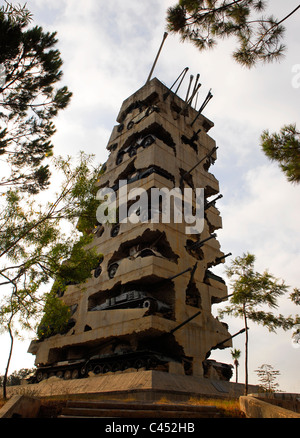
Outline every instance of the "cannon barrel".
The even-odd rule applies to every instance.
[[[214,199],[209,202],[206,203],[204,207],[205,211],[206,210],[212,206],[213,205],[214,205],[217,200],[222,198],[224,196],[221,194],[219,195]]]
[[[231,251],[230,253],[227,253],[227,254],[220,257],[217,257],[215,261],[215,264],[219,264],[221,261],[222,260],[232,255]]]
[[[212,155],[218,148],[216,145],[210,152],[209,152],[198,162],[188,171],[183,174],[181,178],[181,181],[188,175],[202,162],[206,159],[211,157]]]
[[[172,334],[179,329],[192,320],[196,317],[202,312],[200,311],[198,311],[198,312],[181,323],[170,331],[169,333]]]
[[[217,344],[213,347],[210,349],[212,350],[220,348],[227,342],[240,334],[244,333],[246,330],[244,327],[243,329],[242,329],[238,332],[231,336],[227,338],[221,342]],[[247,331],[249,329],[247,326]]]
[[[204,240],[195,242],[189,246],[185,247],[188,249],[191,249],[198,248],[202,246],[203,246],[203,244],[209,240],[210,240],[216,237],[216,235],[214,232],[212,235],[205,239]]]

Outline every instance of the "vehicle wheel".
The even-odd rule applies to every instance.
[[[100,365],[96,365],[93,370],[94,374],[101,374],[103,371],[103,367]]]
[[[158,363],[157,359],[153,357],[148,357],[146,361],[146,365],[147,369],[154,369],[158,364]]]
[[[66,370],[64,373],[64,380],[68,380],[71,379],[72,374],[70,370]]]
[[[36,375],[36,379],[38,383],[43,380],[43,373],[42,371],[38,371]]]
[[[56,376],[56,377],[61,378],[63,377],[63,371],[57,371]]]
[[[121,363],[116,361],[116,362],[113,363],[111,369],[113,372],[120,371],[122,368]]]
[[[111,231],[111,237],[116,237],[118,234],[120,229],[120,225],[118,224],[114,226]]]
[[[117,129],[118,132],[122,132],[124,128],[124,124],[120,124]]]
[[[111,365],[109,364],[104,364],[103,367],[103,373],[106,373],[111,371],[112,369]]]
[[[116,163],[116,165],[120,165],[118,164],[122,163],[124,155],[124,152],[120,152],[117,156]]]
[[[94,273],[94,277],[97,278],[99,277],[102,272],[102,270],[101,266],[99,266],[95,269]]]
[[[83,365],[80,369],[80,375],[83,376],[86,374],[87,369],[86,365]]]
[[[136,155],[137,153],[137,151],[135,147],[131,147],[129,151],[129,156],[132,157]]]
[[[127,125],[127,130],[129,130],[133,128],[134,124],[133,120],[132,122],[131,120]]]
[[[144,360],[142,359],[137,359],[134,364],[134,368],[139,369],[143,367],[145,367],[145,365],[146,365]]]
[[[143,148],[145,148],[149,146],[154,143],[155,140],[153,136],[149,135],[147,136],[143,139],[142,144],[141,142]]]
[[[108,270],[109,279],[110,278],[112,279],[115,275],[118,268],[118,264],[116,263],[112,265],[111,265]]]
[[[71,374],[71,379],[77,379],[79,376],[79,371],[78,369],[74,369]]]

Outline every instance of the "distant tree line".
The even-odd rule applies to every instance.
[[[12,374],[8,375],[6,385],[9,386],[14,386],[21,385],[22,380],[24,379],[32,373],[33,373],[35,369],[34,368],[28,369],[30,368],[23,368],[19,370],[15,370]],[[0,387],[2,387],[3,386],[4,376],[0,374]]]

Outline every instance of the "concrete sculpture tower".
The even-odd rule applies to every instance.
[[[208,360],[211,349],[231,346],[227,326],[212,315],[212,305],[227,296],[227,289],[223,280],[212,272],[212,267],[225,260],[214,231],[222,227],[221,218],[213,200],[208,199],[219,193],[219,183],[208,170],[216,158],[215,142],[207,133],[214,124],[191,106],[191,99],[182,100],[155,77],[125,101],[122,106],[108,144],[109,156],[99,183],[99,188],[113,188],[118,202],[117,218],[121,208],[133,209],[135,200],[128,198],[128,189],[144,188],[151,201],[151,189],[193,188],[203,188],[205,197],[204,212],[204,227],[200,234],[187,234],[187,224],[171,221],[167,223],[151,218],[159,216],[166,205],[162,201],[156,211],[149,205],[146,211],[135,210],[135,215],[141,219],[137,222],[125,221],[114,224],[100,224],[94,232],[93,244],[103,256],[102,262],[83,285],[69,285],[61,298],[72,310],[72,326],[67,333],[56,335],[44,340],[32,342],[29,351],[35,355],[38,368],[37,381],[54,374],[67,378],[85,377],[90,370],[97,374],[113,371],[124,371],[133,368],[157,369],[176,374],[211,377],[227,380],[231,377],[231,367]],[[120,180],[127,180],[127,193],[119,184]]]

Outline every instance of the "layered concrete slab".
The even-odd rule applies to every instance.
[[[160,201],[157,221],[150,222],[144,219],[135,223],[125,220],[112,224],[101,224],[92,231],[94,236],[91,246],[97,249],[101,262],[84,284],[68,286],[60,298],[73,310],[72,326],[68,332],[32,343],[29,351],[36,355],[36,363],[41,369],[39,380],[47,378],[52,374],[77,377],[80,372],[86,373],[87,367],[98,372],[110,369],[122,371],[125,380],[127,368],[144,366],[153,370],[163,366],[165,371],[179,376],[200,377],[204,375],[225,380],[229,378],[231,373],[230,367],[219,365],[213,362],[207,363],[211,349],[217,345],[221,348],[231,347],[231,340],[221,343],[230,337],[227,326],[212,315],[212,305],[227,296],[226,283],[213,273],[214,266],[224,261],[220,243],[214,233],[223,226],[220,212],[213,203],[205,209],[203,229],[194,234],[187,228],[185,223],[177,223],[172,215],[176,206],[170,202],[172,219],[167,223],[163,223],[161,212],[166,206],[166,201]],[[217,157],[215,143],[208,133],[214,124],[201,114],[193,124],[197,112],[155,78],[123,102],[107,146],[110,154],[98,183],[98,189],[106,187],[112,189],[115,196],[118,215],[125,204],[128,216],[136,199],[130,199],[127,189],[144,189],[151,197],[154,189],[192,189],[204,189],[205,204],[210,201],[210,197],[219,193],[219,183],[210,170]],[[126,193],[119,185],[120,179],[127,182]],[[151,359],[149,351],[156,353],[156,357]],[[196,202],[193,197],[191,203],[195,210]],[[82,360],[76,368],[75,360]],[[77,385],[85,385],[79,380]]]

